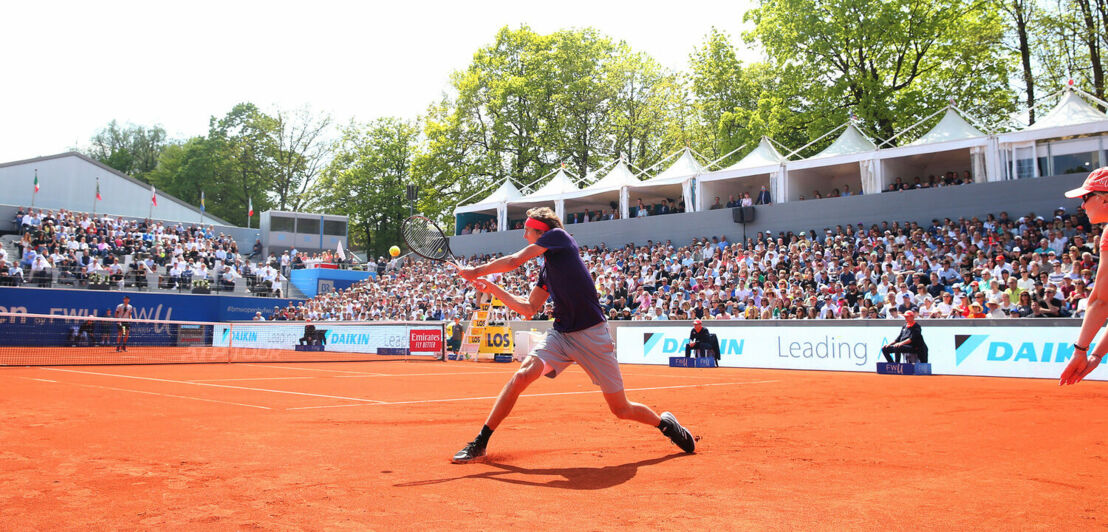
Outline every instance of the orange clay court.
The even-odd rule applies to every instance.
[[[906,377],[827,372],[622,366],[629,397],[659,410],[670,410],[701,439],[696,455],[684,455],[655,429],[614,418],[585,374],[575,366],[557,380],[541,379],[528,390],[490,442],[488,464],[453,465],[448,458],[477,433],[498,391],[518,365],[462,362],[375,362],[29,367],[0,368],[0,495],[0,529],[190,529],[412,529],[416,530],[799,529],[977,529],[1108,530],[1108,385],[1098,381],[1060,389],[1055,381],[964,377]]]

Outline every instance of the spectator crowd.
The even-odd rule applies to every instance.
[[[14,257],[0,245],[0,285],[35,284],[46,287],[54,283],[78,286],[98,285],[146,287],[151,272],[163,288],[186,288],[201,287],[227,290],[233,289],[236,279],[245,278],[248,285],[279,295],[282,282],[295,261],[289,255],[262,257],[261,241],[255,243],[252,253],[244,257],[239,251],[237,243],[228,235],[215,232],[213,226],[170,224],[83,213],[66,210],[25,209],[21,207],[14,220],[22,235],[15,245]],[[301,264],[314,258],[293,252]]]
[[[1092,227],[1083,212],[1068,213],[1061,207],[1047,218],[1030,213],[1014,219],[1005,212],[980,218],[932,220],[930,224],[886,222],[865,227],[861,223],[794,232],[762,233],[743,242],[731,242],[725,235],[697,238],[688,243],[656,242],[619,248],[581,247],[581,255],[594,276],[601,304],[611,320],[772,319],[896,319],[909,309],[924,319],[1083,317],[1097,266],[1098,227]],[[427,320],[468,319],[476,301],[474,288],[452,274],[454,268],[431,262],[406,260],[378,266],[378,275],[344,290],[318,296],[298,306],[275,310],[270,319],[357,320]],[[538,261],[532,261],[519,270],[502,276],[498,282],[512,293],[528,294],[538,274]],[[550,304],[535,319],[551,319]],[[483,262],[493,257],[472,257],[470,261]]]

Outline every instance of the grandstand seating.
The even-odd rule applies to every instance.
[[[1014,220],[1003,213],[983,218],[935,220],[930,226],[900,222],[836,227],[821,234],[780,232],[775,237],[760,233],[743,243],[731,243],[714,236],[676,244],[665,242],[619,248],[582,247],[582,256],[595,277],[601,303],[611,319],[806,319],[895,318],[909,308],[924,318],[1081,316],[1095,275],[1100,227],[1091,227],[1084,214],[1059,210],[1047,219],[1029,214]],[[328,320],[351,319],[448,319],[457,314],[465,320],[473,310],[473,288],[451,274],[451,268],[423,261],[410,261],[345,290],[319,296],[295,308],[283,309],[280,318]],[[499,282],[514,294],[528,293],[538,270],[534,260],[519,270],[504,275]],[[492,257],[471,257],[469,261],[483,261]]]
[[[262,257],[255,263],[239,254],[237,243],[230,237],[196,225],[154,223],[62,210],[37,210],[25,212],[21,211],[13,221],[18,233],[0,238],[0,284],[22,286],[51,287],[55,286],[110,290],[119,289],[208,293],[214,292],[278,296],[289,291],[284,272],[278,272],[275,257]]]

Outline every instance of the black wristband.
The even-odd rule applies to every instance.
[[[1088,352],[1088,347],[1084,347],[1077,345],[1079,344],[1074,343],[1073,345],[1075,349],[1076,350],[1080,350],[1086,352]]]

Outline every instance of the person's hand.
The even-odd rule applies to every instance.
[[[477,277],[476,273],[475,268],[468,268],[458,267],[458,275],[464,279],[468,281],[474,281]]]
[[[487,280],[482,278],[478,278],[473,280],[472,282],[476,290],[483,293],[491,293],[493,284]]]
[[[1083,351],[1079,351],[1075,350],[1073,356],[1061,375],[1059,385],[1074,384],[1079,382],[1099,365],[1101,358]]]

